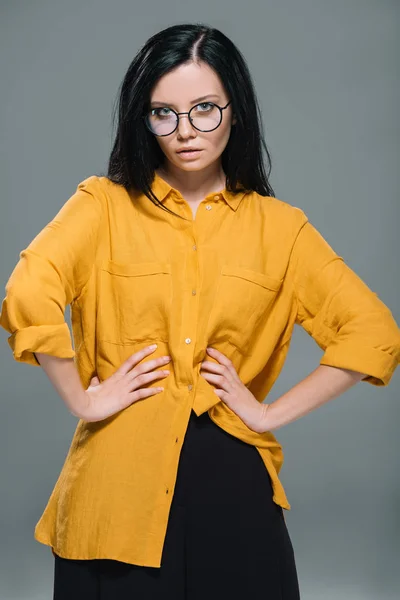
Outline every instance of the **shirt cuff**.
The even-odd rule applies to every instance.
[[[7,341],[13,352],[14,359],[19,362],[24,362],[36,366],[41,366],[34,355],[34,352],[47,354],[63,358],[72,358],[76,355],[72,345],[70,330],[67,323],[57,325],[52,325],[30,326],[15,332],[9,337]]]
[[[321,365],[331,366],[355,371],[369,375],[361,380],[377,386],[387,386],[398,364],[396,357],[387,352],[374,348],[351,342],[345,342],[332,342],[326,349],[320,361]]]

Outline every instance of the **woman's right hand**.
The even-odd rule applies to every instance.
[[[101,382],[96,376],[92,378],[89,386],[84,392],[84,407],[81,417],[84,421],[91,422],[100,421],[121,411],[137,401],[163,391],[157,387],[140,387],[150,382],[167,376],[169,371],[162,370],[153,371],[157,367],[161,367],[169,363],[172,358],[163,356],[138,364],[144,358],[154,352],[155,348],[147,347],[131,355],[111,376]]]

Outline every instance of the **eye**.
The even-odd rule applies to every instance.
[[[151,110],[151,116],[163,117],[167,117],[170,116],[171,112],[171,109],[167,107],[163,107],[159,108],[155,108]],[[165,112],[160,112],[162,111],[167,111]]]
[[[214,104],[210,102],[202,102],[204,103],[200,103],[195,106],[194,109],[199,112],[208,112],[212,110],[214,106]]]

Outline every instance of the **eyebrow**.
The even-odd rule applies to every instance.
[[[190,104],[194,104],[202,101],[208,98],[220,98],[220,96],[216,94],[207,94],[207,95],[191,100]],[[171,103],[161,102],[157,101],[153,101],[152,100],[151,105],[153,105],[157,104],[163,106],[173,106],[173,104]]]

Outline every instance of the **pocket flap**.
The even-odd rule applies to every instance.
[[[121,276],[140,276],[165,273],[170,274],[171,272],[171,264],[162,262],[126,263],[120,263],[110,259],[108,259],[101,265],[101,269],[113,274]]]
[[[222,265],[221,270],[221,274],[231,276],[238,277],[244,279],[262,286],[263,287],[274,291],[278,291],[282,285],[283,279],[277,279],[270,276],[266,274],[241,267],[228,265]]]

